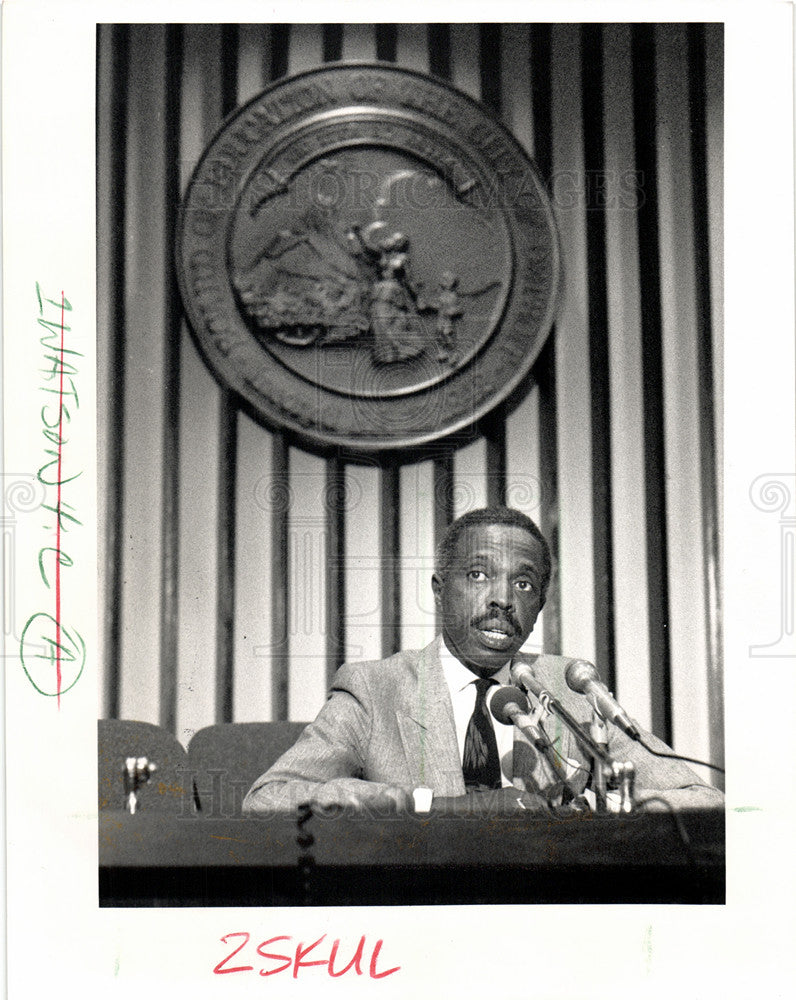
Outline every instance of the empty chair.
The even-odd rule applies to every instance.
[[[204,728],[195,733],[188,746],[188,762],[194,778],[197,803],[202,814],[214,817],[240,817],[243,798],[255,779],[270,767],[283,752],[293,745],[305,727],[306,722],[271,722],[218,724]]]
[[[193,810],[192,789],[186,750],[173,734],[154,724],[132,720],[102,719],[98,723],[98,810],[121,810],[125,808],[126,797],[125,780],[125,763],[128,758],[144,758],[156,768],[147,782],[137,789],[137,811],[165,813],[181,815]]]

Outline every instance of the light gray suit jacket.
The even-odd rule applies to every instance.
[[[439,639],[422,650],[400,652],[385,660],[345,664],[336,673],[328,701],[292,748],[253,784],[243,804],[244,812],[254,813],[290,809],[312,799],[319,785],[341,779],[357,779],[412,789],[429,786],[439,798],[465,795],[460,755],[450,697],[439,657]],[[616,760],[633,762],[636,772],[636,790],[663,794],[672,805],[683,807],[717,806],[724,800],[720,792],[705,784],[682,762],[657,758],[609,723],[609,752]],[[552,803],[560,799],[562,775],[515,730],[513,776],[515,787],[539,794]],[[587,727],[593,714],[586,698],[570,691],[563,677],[569,658],[547,655],[532,657],[521,654],[516,658],[532,664],[539,681],[581,723]],[[582,790],[589,780],[591,763],[571,731],[552,715],[542,725],[560,755],[576,763],[568,777],[576,793]],[[672,752],[653,735],[642,731],[643,740],[656,749]]]

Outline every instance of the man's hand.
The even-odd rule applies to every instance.
[[[550,806],[546,799],[539,794],[523,791],[513,787],[506,787],[494,790],[482,790],[456,797],[435,798],[433,806],[435,811],[460,815],[464,814],[478,816],[501,815],[519,812],[543,813],[550,812]]]
[[[311,804],[321,809],[335,806],[383,811],[413,811],[411,790],[401,787],[351,778],[338,778],[319,785],[312,796]]]

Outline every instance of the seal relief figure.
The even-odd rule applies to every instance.
[[[409,279],[410,247],[406,233],[391,230],[383,219],[376,219],[362,229],[356,222],[342,232],[329,208],[316,203],[300,214],[291,228],[281,229],[263,250],[252,269],[233,275],[242,308],[260,333],[295,347],[335,345],[356,340],[371,343],[373,363],[385,364],[417,357],[429,348],[429,356],[451,364],[455,358],[454,321],[463,314],[461,298],[475,298],[499,286],[496,279],[480,289],[464,292],[457,291],[458,279],[451,271],[441,271],[438,295],[425,298],[422,284],[416,288]],[[394,177],[386,177],[374,206],[377,211],[390,204],[389,190]],[[411,174],[402,170],[397,176],[404,180]],[[336,164],[322,163],[325,170]]]
[[[511,135],[478,104],[441,81],[384,64],[336,64],[278,82],[231,116],[206,150],[191,179],[181,210],[177,248],[178,278],[191,328],[204,359],[220,382],[235,391],[265,425],[292,431],[306,446],[344,446],[367,452],[424,443],[468,426],[506,396],[531,367],[552,323],[559,275],[559,250],[548,197],[533,165]]]

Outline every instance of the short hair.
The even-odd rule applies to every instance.
[[[451,523],[447,528],[437,548],[436,559],[436,571],[439,577],[443,579],[450,565],[460,534],[469,527],[483,524],[515,526],[523,529],[539,542],[542,550],[542,578],[540,582],[541,603],[544,604],[552,570],[552,560],[549,545],[541,531],[534,521],[520,510],[503,506],[494,506],[469,511]]]

